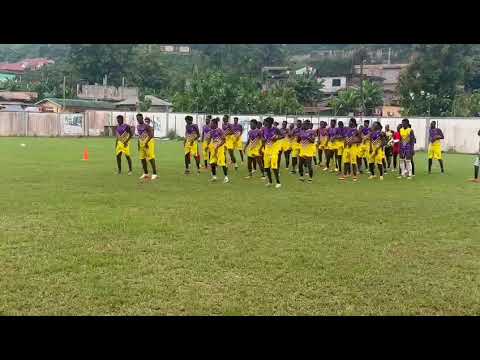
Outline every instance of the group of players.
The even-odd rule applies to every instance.
[[[289,124],[284,120],[281,125],[268,116],[263,122],[251,119],[246,144],[241,140],[244,130],[236,116],[231,124],[228,115],[224,115],[220,126],[220,119],[208,116],[201,132],[191,116],[185,116],[186,128],[184,144],[185,166],[185,173],[190,174],[191,158],[195,160],[197,171],[200,172],[200,159],[199,140],[205,169],[210,168],[212,175],[211,181],[217,181],[217,168],[221,167],[225,177],[223,182],[228,183],[227,153],[235,169],[239,169],[235,151],[239,151],[242,164],[247,156],[248,179],[253,177],[254,172],[258,169],[263,180],[268,179],[267,186],[273,186],[272,171],[274,176],[277,189],[281,187],[279,168],[283,154],[286,169],[291,169],[292,174],[299,173],[299,180],[305,181],[304,175],[308,175],[307,182],[311,182],[313,178],[313,164],[320,166],[325,156],[323,171],[337,172],[339,181],[351,177],[353,181],[358,181],[358,175],[368,171],[369,179],[376,179],[376,169],[381,181],[387,172],[398,167],[398,178],[410,179],[415,175],[414,152],[415,136],[408,119],[403,119],[394,133],[386,124],[384,131],[379,121],[371,122],[367,119],[357,128],[356,118],[351,118],[346,128],[342,121],[331,120],[328,128],[326,122],[321,121],[319,128],[313,130],[313,124],[308,120],[297,120],[295,124]],[[154,181],[157,177],[154,134],[149,117],[144,119],[142,114],[137,114],[138,151],[143,170],[141,179],[150,178]],[[125,123],[123,116],[119,115],[117,119],[115,150],[119,175],[121,171],[121,155],[125,155],[129,167],[128,176],[132,173],[130,141],[134,135],[132,127]],[[436,127],[436,122],[432,121],[429,128],[428,172],[431,173],[433,160],[438,160],[442,174],[444,172],[441,142],[444,136],[441,130]],[[479,142],[479,153],[474,162],[474,182],[479,182],[480,148]],[[152,176],[148,175],[148,163],[152,170]]]
[[[242,142],[243,128],[236,117],[231,124],[228,115],[224,115],[220,126],[220,119],[208,116],[201,132],[191,116],[185,116],[186,128],[184,145],[185,163],[185,173],[190,174],[191,157],[195,159],[198,173],[200,170],[200,154],[198,141],[202,142],[202,152],[205,169],[210,165],[213,181],[217,180],[216,173],[217,167],[221,167],[225,176],[224,181],[229,183],[227,161],[227,153],[235,169],[239,167],[234,151],[238,150],[243,163],[245,153],[247,157],[248,178],[252,177],[257,166],[261,173],[262,179],[268,179],[267,186],[273,185],[272,172],[275,178],[277,188],[281,187],[279,170],[283,154],[285,166],[289,170],[291,165],[291,173],[296,175],[298,167],[299,180],[310,182],[313,180],[314,164],[320,166],[325,155],[325,164],[323,171],[337,172],[340,181],[352,177],[352,181],[358,181],[358,175],[368,171],[369,179],[376,179],[376,169],[381,181],[389,169],[396,169],[399,158],[399,178],[411,179],[414,174],[414,152],[415,136],[408,119],[403,119],[396,132],[390,131],[388,124],[383,132],[383,126],[377,121],[371,123],[367,120],[357,128],[356,118],[351,118],[346,128],[342,121],[331,120],[329,128],[323,120],[318,129],[313,129],[313,124],[308,120],[298,120],[290,125],[284,120],[281,125],[269,116],[261,122],[252,118],[246,144]],[[436,127],[436,123],[432,121],[429,135],[430,143],[428,152],[430,173],[433,160],[438,160],[442,174],[444,170],[440,140],[444,138],[442,131]]]

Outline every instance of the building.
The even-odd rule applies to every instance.
[[[153,112],[171,112],[173,104],[169,102],[156,97],[151,95],[145,95],[145,99],[149,99],[151,101],[151,105],[148,111]]]
[[[169,44],[167,45],[161,45],[160,47],[160,51],[162,52],[174,54],[189,55],[191,54],[191,47],[187,45],[179,45]]]
[[[0,82],[11,80],[15,80],[17,75],[14,73],[13,73],[6,71],[0,71]]]
[[[151,112],[171,112],[173,104],[164,100],[151,95],[145,95],[145,99],[151,100],[151,105],[148,111]],[[131,96],[124,100],[115,104],[117,110],[130,111],[138,111],[139,107],[139,98],[136,96]]]
[[[262,68],[263,86],[263,90],[269,90],[272,86],[286,83],[290,77],[290,67],[269,66]]]
[[[363,73],[364,79],[373,81],[381,84],[384,92],[384,105],[398,105],[398,95],[396,90],[399,80],[400,74],[407,68],[409,64],[380,64],[376,65],[363,65]],[[354,70],[356,75],[360,75],[361,69],[360,65],[356,65]]]
[[[401,112],[402,108],[399,106],[383,106],[379,108],[378,108],[376,112],[380,114],[380,116],[385,117],[400,117],[402,116]]]
[[[27,71],[34,71],[39,70],[43,67],[49,64],[54,64],[55,62],[51,60],[44,58],[33,58],[31,59],[25,59],[21,61],[14,63],[0,63],[0,72],[4,72],[4,71],[20,75],[25,73]]]
[[[97,84],[93,85],[83,85],[77,84],[77,97],[80,99],[90,100],[113,101],[122,101],[132,97],[138,97],[138,87],[120,87],[100,85]]]
[[[38,93],[33,92],[7,91],[0,91],[0,110],[5,111],[37,111],[37,107],[34,106],[34,103],[38,97]]]
[[[111,111],[116,110],[115,104],[108,102],[90,100],[76,99],[65,99],[65,100],[57,98],[47,98],[35,103],[39,108],[41,112],[51,112],[82,113],[88,110],[109,110]]]
[[[323,87],[320,91],[326,94],[336,94],[339,92],[337,91],[345,90],[347,87],[347,77],[345,76],[338,76],[334,77],[318,77],[317,80],[319,83],[323,81]]]
[[[316,74],[317,70],[314,68],[310,66],[305,66],[307,67],[304,67],[295,71],[295,75],[300,76],[313,76]]]

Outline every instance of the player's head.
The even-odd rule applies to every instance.
[[[187,125],[191,125],[193,122],[193,117],[189,115],[188,114],[185,118],[185,123],[186,121]]]
[[[431,130],[432,129],[436,128],[436,122],[435,121],[431,121],[430,126]]]
[[[275,128],[278,128],[279,124],[276,120],[275,122],[274,120],[273,125]]]
[[[364,128],[369,128],[370,126],[370,120],[364,120]]]
[[[218,126],[219,118],[215,118],[211,120],[210,125],[212,129],[216,129]]]
[[[144,120],[147,125],[150,125],[151,121],[149,117],[146,117]]]
[[[362,131],[364,128],[363,124],[362,126],[361,124],[358,129],[360,130],[358,131]]]
[[[257,128],[257,129],[261,129],[262,127],[262,121],[258,121],[256,122]]]
[[[289,125],[289,129],[292,130],[295,128],[295,124],[294,123],[290,123]]]
[[[356,120],[356,119],[352,117],[351,119],[350,117],[349,123],[349,127],[352,128],[356,128],[357,125]]]
[[[320,127],[323,128],[325,128],[327,126],[327,122],[323,121],[320,122]]]
[[[406,118],[405,117],[402,121],[402,126],[405,130],[406,129],[409,127],[409,120]]]
[[[209,125],[211,121],[212,117],[211,115],[207,115],[205,121],[206,125]]]
[[[379,121],[375,121],[373,124],[373,128],[375,131],[379,131],[382,130],[382,126],[380,122]]]
[[[229,121],[229,115],[224,115],[222,121],[223,119],[223,123],[228,123]]]
[[[143,115],[139,113],[136,115],[136,119],[139,124],[143,124],[144,122]]]
[[[309,129],[310,127],[309,122],[311,121],[307,120],[304,120],[302,124],[302,129],[305,130]]]
[[[336,123],[337,123],[336,119],[331,119],[330,122],[330,127],[334,128],[335,126],[336,128]]]
[[[255,119],[251,119],[250,122],[250,127],[252,130],[256,129],[257,125],[257,120]]]
[[[397,131],[401,131],[399,130],[402,128],[402,124],[398,124],[397,127]]]
[[[265,126],[268,128],[271,128],[273,126],[274,120],[272,117],[268,117],[264,119]]]
[[[390,129],[389,125],[387,125],[389,124],[385,125],[385,131],[389,131]]]
[[[344,126],[344,125],[343,121],[339,121],[338,123],[338,127],[341,128],[345,127]]]
[[[118,124],[121,125],[124,123],[124,119],[123,115],[118,115],[116,118]]]
[[[234,124],[238,124],[239,118],[238,117],[234,117],[233,120]]]
[[[299,119],[297,119],[296,124],[297,128],[301,128],[302,126],[302,121]]]

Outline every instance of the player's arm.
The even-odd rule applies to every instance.
[[[128,135],[128,136],[124,143],[125,147],[127,146],[129,142],[133,135],[132,129],[129,125],[127,129]]]
[[[153,133],[153,128],[149,126],[147,128],[147,136],[148,136],[145,142],[145,148],[149,149],[148,148],[148,144],[151,139],[152,139],[154,134]]]
[[[438,140],[443,139],[444,139],[444,137],[443,133],[441,129],[438,129],[438,133],[437,138]]]

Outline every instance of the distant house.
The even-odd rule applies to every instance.
[[[77,85],[77,97],[81,99],[95,100],[110,101],[122,101],[132,97],[138,97],[138,87],[123,87],[107,86],[95,84],[96,85]]]
[[[145,99],[149,99],[151,101],[151,105],[148,111],[153,112],[171,112],[173,104],[169,102],[156,97],[151,95],[145,95]]]
[[[80,99],[65,99],[65,100],[57,98],[47,98],[40,101],[35,104],[39,107],[41,112],[53,112],[82,113],[88,110],[115,110],[116,108],[114,104],[109,102],[97,101],[86,100]]]
[[[171,112],[173,104],[171,103],[151,95],[145,95],[145,99],[151,100],[151,105],[148,111],[151,112]],[[115,103],[116,109],[126,111],[139,111],[139,99],[135,96],[131,96],[123,101]]]
[[[56,63],[52,60],[44,58],[34,58],[30,59],[25,59],[21,61],[14,63],[0,63],[0,72],[4,72],[4,71],[20,75],[23,74],[27,71],[31,70],[32,71],[39,70],[43,67],[49,64],[53,64]]]
[[[311,75],[315,75],[317,71],[316,69],[310,66],[306,66],[306,67],[301,68],[295,71],[295,75],[300,76]]]
[[[0,91],[0,110],[5,111],[37,111],[34,103],[38,97],[38,94],[35,92],[7,91]]]
[[[14,73],[10,72],[3,70],[5,71],[0,71],[0,82],[6,81],[9,80],[15,80],[17,75]]]
[[[290,68],[288,67],[272,66],[262,67],[262,72],[264,84],[263,85],[263,90],[267,90],[271,88],[274,84],[282,84],[286,82],[290,77]]]
[[[338,76],[334,77],[318,77],[316,81],[321,82],[323,81],[323,87],[320,91],[326,94],[335,94],[339,91],[343,90],[347,88],[347,77],[345,76]]]

